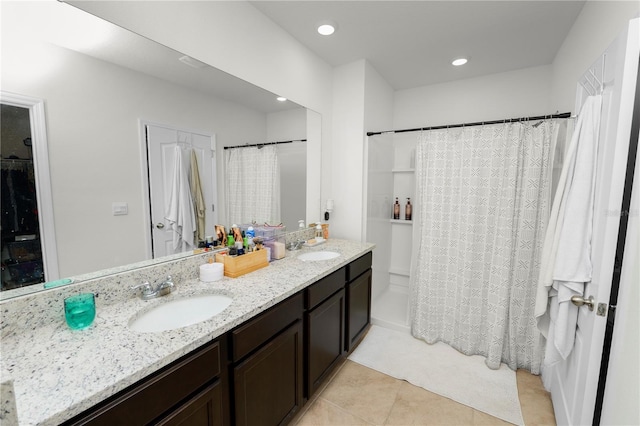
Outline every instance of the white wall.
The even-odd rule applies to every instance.
[[[306,220],[306,202],[307,172],[306,168],[307,148],[306,142],[295,142],[278,145],[277,154],[280,168],[281,182],[281,221],[286,225],[288,230],[295,230],[299,219]],[[267,141],[271,142],[306,139],[307,125],[307,111],[303,108],[267,114]]]
[[[583,74],[627,25],[629,20],[638,15],[640,11],[640,2],[634,1],[587,1],[569,33],[565,39],[553,62],[551,109],[562,111],[573,111],[575,98],[577,81]]]
[[[45,99],[55,223],[61,276],[69,276],[135,262],[146,258],[145,240],[147,231],[144,225],[139,119],[215,134],[224,144],[235,144],[264,139],[266,132],[266,114],[197,93],[133,71],[50,45],[27,43],[20,37],[2,36],[2,90]],[[111,205],[115,201],[128,202],[129,214],[125,216],[112,216]]]
[[[306,138],[307,124],[306,110],[302,107],[293,109],[267,114],[267,132],[266,141],[272,142],[275,141],[298,140]]]
[[[331,235],[337,237],[357,240],[361,240],[362,214],[363,197],[362,193],[363,159],[364,106],[363,102],[365,91],[365,60],[361,60],[334,69],[333,106],[330,170],[331,185],[335,208],[331,216],[330,223]],[[328,170],[323,166],[324,171]]]
[[[527,116],[550,114],[550,102],[551,66],[541,66],[514,71],[405,90],[395,92],[393,128],[399,129],[494,120]]]

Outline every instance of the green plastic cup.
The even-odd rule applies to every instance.
[[[71,296],[64,299],[65,317],[67,324],[71,329],[76,330],[84,329],[90,326],[95,318],[95,298],[93,293],[82,293],[77,295]]]

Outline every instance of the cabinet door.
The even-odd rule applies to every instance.
[[[207,387],[163,419],[156,423],[157,425],[168,426],[177,426],[181,425],[190,426],[220,426],[224,425],[223,418],[222,388],[220,380]]]
[[[298,320],[234,368],[234,387],[236,424],[240,426],[249,425],[262,425],[267,426],[285,424],[299,411],[303,403],[303,356],[302,321]]]
[[[346,347],[349,352],[353,350],[366,331],[370,323],[371,305],[371,271],[370,269],[347,285],[347,336]]]
[[[307,314],[306,330],[307,352],[306,351],[308,372],[307,387],[307,398],[311,397],[331,371],[335,365],[344,355],[345,311],[345,291],[342,289]]]

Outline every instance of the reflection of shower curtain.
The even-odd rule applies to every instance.
[[[227,217],[230,223],[245,224],[253,222],[260,223],[280,223],[280,174],[276,146],[272,146],[239,148],[225,150],[226,172],[225,181],[226,185]]]
[[[556,134],[565,135],[558,129],[566,124],[566,119],[542,122],[535,127],[528,123],[509,123],[462,128],[433,130],[420,135],[416,155],[416,186],[419,242],[412,269],[411,286],[411,318],[413,335],[431,343],[442,341],[469,355],[476,354],[485,356],[487,365],[495,370],[503,362],[513,369],[524,368],[538,374],[542,355],[542,341],[533,315],[541,247],[549,209],[552,170],[551,166]]]

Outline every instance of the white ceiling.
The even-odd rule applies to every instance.
[[[252,5],[331,65],[335,67],[366,58],[395,90],[399,90],[551,63],[585,1],[362,1],[297,1],[251,1]],[[283,104],[274,101],[275,95],[211,67],[196,69],[185,66],[177,60],[182,54],[85,13],[67,4],[54,1],[41,3],[37,8],[19,8],[20,2],[3,4],[3,11],[9,12],[8,4],[25,18],[10,21],[22,32],[40,33],[50,42],[120,65],[266,112],[271,112],[300,107],[289,101]],[[108,40],[97,47],[71,46],[57,39],[74,41],[87,39],[90,27],[96,29],[103,26],[109,27],[98,32],[110,34]],[[339,29],[332,37],[322,37],[316,33],[317,22],[330,19],[338,23]],[[470,62],[462,67],[454,67],[449,63],[457,56],[469,56]]]
[[[251,4],[332,66],[338,66],[366,58],[394,89],[398,90],[536,66],[550,64],[584,5],[583,1],[345,1],[252,1]],[[316,33],[317,24],[324,19],[337,22],[340,29],[333,35],[326,38]],[[469,63],[461,67],[453,67],[450,62],[461,55],[470,58]]]

